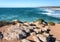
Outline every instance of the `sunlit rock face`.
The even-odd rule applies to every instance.
[[[21,42],[32,42],[26,39],[22,39]]]
[[[50,31],[48,26],[44,26],[41,25],[45,25],[43,24],[39,24],[39,27],[38,25],[37,27],[38,24],[35,23],[36,24],[28,22],[24,23],[25,22],[22,23],[14,21],[15,22],[17,23],[14,25],[12,23],[10,27],[8,27],[6,32],[2,33],[3,35],[3,39],[8,40],[16,40],[16,39],[21,41],[22,42],[46,42],[50,40],[52,36],[51,35],[49,31]],[[40,25],[42,26],[43,27],[40,27]],[[58,42],[57,40],[56,42]],[[47,38],[48,38],[48,39],[47,40]]]
[[[7,32],[5,33],[4,34],[4,39],[9,39],[7,40],[16,39],[21,39],[19,38],[20,36],[18,35],[25,36],[26,36],[26,34],[23,30],[23,28],[21,31],[20,27],[15,26],[10,28],[9,28]],[[22,27],[21,26],[21,28],[22,28]]]

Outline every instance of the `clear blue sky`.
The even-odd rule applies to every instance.
[[[60,0],[0,0],[0,7],[34,7],[47,6],[60,6]]]

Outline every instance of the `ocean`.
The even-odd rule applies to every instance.
[[[24,22],[24,21],[31,22],[39,18],[43,19],[48,22],[49,21],[56,22],[60,22],[60,10],[52,10],[39,8],[0,8],[0,21],[4,20],[11,21],[16,19]]]

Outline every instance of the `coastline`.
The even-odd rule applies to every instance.
[[[45,9],[54,10],[60,10],[60,8],[47,8]]]
[[[30,19],[33,18],[33,16],[35,16],[38,15],[37,18],[38,16],[40,17],[40,18],[34,21],[31,22],[27,22],[27,21],[23,22],[19,20],[13,20],[13,21],[0,21],[0,31],[2,33],[3,36],[3,38],[0,37],[0,42],[20,42],[21,41],[23,42],[25,41],[25,42],[32,42],[32,41],[35,41],[35,42],[40,42],[40,39],[41,41],[46,42],[47,40],[46,39],[47,39],[47,37],[51,36],[52,37],[55,38],[55,41],[57,41],[60,42],[60,33],[59,32],[60,31],[60,23],[57,22],[55,23],[54,20],[60,20],[56,18],[50,17],[45,15],[41,15],[39,16],[39,14],[37,14],[35,15],[34,13],[36,12],[34,11],[33,13],[34,15],[33,15]],[[49,7],[42,7],[46,9],[50,9],[50,10],[60,10],[60,8],[54,8],[54,7],[51,7],[49,8]],[[48,21],[45,21],[45,18],[48,18]],[[43,19],[40,19],[41,17],[43,17]],[[53,21],[49,21],[50,20],[52,19]],[[16,14],[18,13],[20,14],[18,11]],[[19,18],[20,19],[18,16],[16,18]],[[13,11],[14,13],[13,14],[16,12],[16,11],[15,12]],[[29,18],[27,17],[29,21]],[[5,16],[6,17],[9,15]],[[25,9],[24,11],[26,11]],[[43,33],[42,31],[44,31]],[[14,15],[12,16],[13,17]],[[25,19],[23,18],[23,19]],[[38,38],[40,38],[38,39]],[[8,10],[8,9],[7,9]],[[12,11],[12,10],[11,11]],[[7,11],[6,11],[7,12]],[[10,12],[10,11],[9,11]],[[27,16],[27,15],[26,15]],[[29,16],[29,15],[28,15]],[[24,16],[23,16],[24,17]],[[44,16],[44,17],[43,16]],[[15,18],[15,17],[14,17]],[[48,30],[48,31],[47,31]],[[41,33],[42,32],[42,33]],[[20,34],[21,34],[21,35]],[[23,38],[23,39],[22,39]],[[50,38],[49,39],[50,39]]]
[[[39,8],[43,8],[53,10],[60,10],[60,6],[43,6]]]

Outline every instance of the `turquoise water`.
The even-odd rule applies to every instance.
[[[41,18],[45,20],[45,21],[49,21],[58,22],[60,21],[60,16],[59,18],[60,12],[60,11],[56,10],[49,10],[38,8],[0,8],[0,20],[4,20],[11,21],[15,19],[22,21],[32,22],[33,21],[39,18]]]

